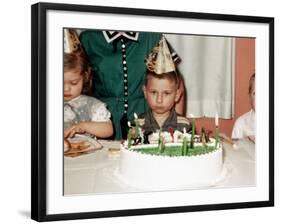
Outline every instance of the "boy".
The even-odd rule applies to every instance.
[[[150,132],[155,132],[161,128],[163,132],[164,131],[175,130],[183,131],[184,127],[187,131],[191,131],[191,126],[187,118],[178,115],[175,110],[175,105],[179,99],[180,95],[179,90],[179,79],[178,75],[174,72],[170,72],[159,75],[155,73],[149,71],[146,77],[145,84],[143,88],[144,94],[146,99],[149,106],[149,111],[141,116],[140,114],[139,122],[142,128],[145,133]]]
[[[144,134],[155,132],[161,128],[162,131],[167,131],[176,130],[183,131],[184,127],[187,131],[191,131],[191,125],[187,118],[178,115],[175,110],[175,106],[181,96],[180,86],[181,80],[176,71],[175,65],[167,44],[164,38],[162,38],[157,46],[153,50],[146,61],[148,70],[143,88],[145,98],[147,101],[149,107],[149,111],[139,116],[138,121],[144,132]]]

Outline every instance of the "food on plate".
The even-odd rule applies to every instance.
[[[79,142],[72,142],[70,143],[71,147],[71,150],[78,150],[78,151],[86,149],[90,146],[90,143],[86,141],[81,141]]]
[[[91,145],[90,142],[83,140],[85,141],[72,141],[68,139],[64,139],[64,155],[68,156],[69,155],[79,155],[82,153],[80,152],[85,152],[89,150]]]
[[[70,150],[71,148],[70,142],[66,139],[64,139],[64,152],[66,152]]]

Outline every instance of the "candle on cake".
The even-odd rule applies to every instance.
[[[183,155],[187,155],[188,151],[187,141],[187,137],[185,136],[184,135],[183,142]]]
[[[139,130],[139,124],[138,117],[136,113],[134,113],[135,123],[135,129],[134,138],[137,138],[139,133],[138,134]]]
[[[187,139],[186,132],[187,134],[186,129],[187,128],[183,128],[183,138],[182,151],[182,155],[187,155]]]
[[[190,148],[194,148],[194,143],[195,129],[195,122],[194,115],[192,114],[190,114],[190,116],[192,120],[192,133],[190,145]]]
[[[219,129],[218,131],[219,127],[219,121],[218,114],[216,114],[215,119],[215,148],[217,148],[218,142],[218,133]]]
[[[159,131],[158,142],[158,149],[161,154],[164,150],[164,139],[162,135],[162,129],[161,127]]]
[[[160,141],[162,132],[162,128],[160,128],[158,136],[158,147],[160,145]]]
[[[132,147],[131,146],[131,142],[132,134],[131,124],[129,120],[128,122],[128,127],[129,127],[127,139],[128,139],[128,148]]]
[[[161,135],[160,139],[159,148],[160,153],[163,153],[165,148],[164,141],[164,139]]]

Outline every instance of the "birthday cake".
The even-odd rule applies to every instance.
[[[185,189],[206,187],[214,185],[221,174],[223,162],[222,147],[218,140],[204,136],[193,135],[176,131],[172,134],[168,132],[163,132],[159,131],[150,135],[148,139],[137,142],[129,138],[120,145],[120,174],[123,180],[129,185],[139,189],[156,190]]]

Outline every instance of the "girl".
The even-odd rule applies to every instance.
[[[112,124],[110,118],[110,112],[106,109],[106,105],[97,99],[83,94],[87,93],[91,87],[91,78],[90,71],[87,59],[82,49],[79,46],[78,49],[70,53],[64,53],[64,138],[71,138],[77,133],[86,133],[101,138],[105,138],[110,137],[113,133]]]

